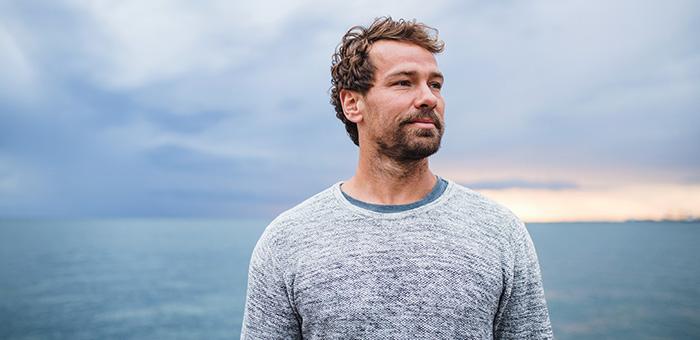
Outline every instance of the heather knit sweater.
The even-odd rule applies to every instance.
[[[552,339],[552,332],[537,257],[532,241],[523,223],[508,210],[467,188],[448,180],[447,188],[437,199],[416,208],[396,213],[379,213],[353,205],[343,195],[338,183],[282,214],[269,225],[256,245],[249,268],[248,289],[241,339]]]

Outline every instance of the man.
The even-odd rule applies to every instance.
[[[444,101],[441,95],[443,79],[433,54],[443,51],[443,44],[431,28],[417,22],[379,18],[369,28],[355,27],[346,33],[333,58],[331,100],[352,141],[359,146],[359,160],[355,175],[347,181],[338,183],[282,214],[269,225],[257,244],[250,263],[248,292],[241,339],[550,339],[552,334],[536,253],[526,227],[511,212],[475,192],[435,175],[430,171],[427,158],[438,150],[444,129]]]

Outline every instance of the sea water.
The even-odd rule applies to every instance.
[[[244,303],[247,269],[251,251],[269,220],[152,220],[115,219],[111,220],[0,220],[0,339],[230,339],[239,337]],[[700,223],[566,223],[566,224],[528,224],[541,263],[544,285],[555,335],[559,339],[700,339],[700,276],[697,245],[700,240]]]

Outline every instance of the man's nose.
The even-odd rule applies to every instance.
[[[423,84],[425,85],[420,86],[418,95],[416,99],[415,106],[417,108],[434,108],[437,104],[438,98],[435,92],[434,94],[434,89],[427,84]]]

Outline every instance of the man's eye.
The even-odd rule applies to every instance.
[[[442,89],[443,85],[442,83],[438,82],[434,82],[430,84],[431,86],[432,87],[436,89]]]
[[[401,86],[410,86],[411,84],[411,82],[407,80],[400,80],[402,81],[398,81],[394,84]]]

